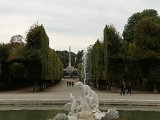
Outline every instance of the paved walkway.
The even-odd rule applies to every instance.
[[[59,103],[63,104],[69,101],[69,93],[71,93],[78,99],[80,95],[80,91],[75,87],[67,87],[66,81],[68,80],[64,79],[61,82],[54,86],[49,88],[43,92],[37,93],[32,93],[31,90],[32,92],[31,88],[23,89],[22,90],[10,91],[0,92],[0,105],[7,104],[26,104],[27,102],[31,102],[28,104],[50,104]],[[160,94],[137,94],[135,93],[130,96],[131,95],[122,96],[118,93],[108,93],[107,91],[95,90],[94,88],[94,90],[97,94],[99,96],[100,102],[102,105],[115,104],[122,104],[124,105],[133,104],[136,106],[137,104],[141,106],[145,106],[146,105],[151,106],[155,106],[159,108],[160,108]],[[67,79],[70,81],[72,81],[76,82],[76,80]]]
[[[64,78],[61,82],[56,85],[49,88],[43,92],[36,93],[32,93],[32,92],[31,88],[28,88],[21,90],[10,91],[0,92],[0,100],[3,99],[3,100],[6,99],[60,99],[58,100],[65,99],[69,99],[69,93],[73,93],[74,96],[77,97],[80,95],[80,91],[75,87],[67,87],[66,80],[67,82],[66,78],[64,81]],[[134,93],[130,96],[131,95],[122,96],[118,93],[110,93],[107,91],[98,90],[94,89],[95,93],[96,92],[100,99],[108,99],[123,100],[121,99],[130,100],[144,100],[159,101],[160,99],[160,94],[148,94],[150,93],[143,94],[137,93],[139,94]],[[70,79],[68,80],[76,82],[76,80],[72,80]]]

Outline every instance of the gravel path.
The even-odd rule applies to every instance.
[[[73,93],[73,95],[77,98],[79,98],[80,92],[76,87],[67,87],[66,81],[68,81],[65,79],[62,80],[62,81],[54,86],[53,86],[42,92],[36,93],[32,93],[31,90],[32,92],[31,88],[22,89],[20,90],[10,91],[0,92],[0,100],[12,100],[16,99],[25,100],[29,99],[30,100],[46,100],[44,99],[53,100],[69,100],[69,93]],[[96,92],[100,99],[101,100],[107,99],[108,100],[132,100],[149,101],[160,101],[160,94],[137,94],[135,93],[130,96],[131,95],[122,96],[118,93],[110,93],[107,91],[97,90],[93,90]],[[76,82],[77,80],[68,79],[69,82],[70,81]]]

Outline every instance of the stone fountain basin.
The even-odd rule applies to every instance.
[[[0,99],[0,110],[5,110],[22,109],[29,109],[34,110],[39,109],[46,110],[50,109],[63,110],[63,106],[67,103],[70,101],[68,100],[58,100],[42,99],[38,100],[34,99],[35,100],[27,99],[24,100],[20,99],[14,99],[10,100],[6,99]],[[117,110],[143,110],[141,109],[146,110],[148,109],[153,110],[155,111],[160,110],[160,100],[126,100],[122,100],[106,99],[102,99],[104,100],[100,100],[100,109],[102,110],[106,110],[107,108],[116,107]]]

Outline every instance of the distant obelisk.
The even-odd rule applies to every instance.
[[[69,67],[71,67],[71,47],[69,45]]]

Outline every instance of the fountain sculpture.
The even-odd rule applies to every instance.
[[[67,110],[69,111],[68,115],[66,115],[63,113],[59,113],[55,116],[53,120],[98,120],[107,119],[111,120],[116,119],[120,116],[118,116],[118,111],[117,111],[114,109],[110,109],[106,112],[101,112],[99,109],[99,99],[97,95],[90,87],[91,86],[86,85],[86,56],[84,53],[83,58],[83,75],[82,75],[84,78],[84,84],[81,82],[77,82],[75,85],[76,88],[77,86],[80,90],[80,98],[78,101],[70,92],[70,103],[68,103],[64,106],[65,110]]]
[[[76,100],[76,98],[70,92],[70,103],[68,103],[63,107],[70,112],[66,115],[63,113],[59,113],[55,116],[53,120],[102,120],[102,118],[112,120],[112,119],[116,119],[120,116],[118,116],[118,111],[117,111],[114,109],[110,109],[106,112],[101,112],[99,109],[99,99],[97,95],[89,86],[84,84],[82,82],[78,82],[74,85],[79,88],[80,88],[80,92],[81,96],[80,95],[80,100]]]

